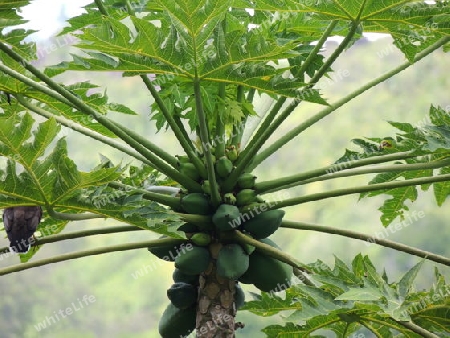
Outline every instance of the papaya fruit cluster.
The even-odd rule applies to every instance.
[[[159,324],[159,332],[161,336],[165,338],[180,337],[186,336],[195,329],[196,321],[196,304],[198,296],[199,277],[201,273],[207,270],[212,260],[209,247],[211,240],[207,245],[203,238],[195,243],[201,243],[200,245],[191,243],[186,244],[157,246],[148,249],[151,253],[161,259],[175,262],[175,269],[172,275],[173,283],[167,291],[167,296],[170,301],[161,318]],[[240,285],[236,283],[234,298],[237,310],[243,306],[245,301],[245,295]],[[229,266],[221,266],[228,272],[235,267],[229,265],[233,261],[226,259],[229,250],[220,250],[222,260]],[[187,223],[181,227],[187,231],[192,231],[192,224]],[[186,235],[192,239],[197,234],[203,234],[199,232],[193,234],[187,232]]]
[[[270,210],[254,189],[256,178],[251,172],[242,174],[231,191],[220,191],[221,204],[214,209],[210,201],[211,189],[210,182],[203,179],[189,160],[183,156],[179,156],[179,171],[194,180],[202,184],[203,193],[184,193],[180,198],[180,211],[189,214],[204,215],[211,216],[211,222],[198,224],[186,223],[179,228],[189,241],[187,245],[153,247],[149,248],[150,252],[162,259],[173,261],[175,265],[173,276],[174,284],[166,291],[170,302],[159,323],[159,330],[162,337],[171,337],[188,335],[195,327],[195,315],[200,275],[214,266],[217,276],[236,281],[235,303],[237,310],[244,304],[245,296],[239,283],[252,284],[262,291],[280,291],[288,287],[293,272],[292,267],[264,254],[251,245],[234,242],[227,234],[235,230],[239,230],[252,238],[279,249],[268,237],[278,229],[285,213],[281,210]],[[238,157],[237,147],[228,147],[225,156],[213,160],[218,186],[223,189],[222,184],[234,170],[234,162]]]

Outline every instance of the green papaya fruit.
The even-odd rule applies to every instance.
[[[186,248],[184,243],[176,245],[164,245],[153,247],[148,247],[148,251],[159,258],[164,260],[173,262],[178,254]],[[168,236],[163,236],[159,238],[168,238]],[[190,247],[193,244],[189,244]]]
[[[175,283],[177,283],[181,282],[190,284],[195,286],[198,285],[199,281],[199,275],[188,275],[182,272],[180,269],[176,268],[175,267],[173,274],[172,273],[172,278]]]
[[[238,244],[229,244],[222,247],[218,254],[216,265],[217,269],[217,274],[222,277],[235,280],[242,276],[246,272],[249,267],[249,256],[245,252],[242,247]]]
[[[190,214],[194,214],[207,215],[211,213],[211,209],[208,198],[202,193],[191,193],[181,198],[181,206],[184,211]]]
[[[236,309],[238,309],[242,307],[245,303],[245,294],[241,286],[237,283],[235,287],[234,302],[235,300]]]
[[[175,267],[181,270],[183,273],[191,275],[198,275],[207,269],[210,261],[210,255],[208,249],[202,247],[194,246],[189,250],[185,250],[181,251],[175,259]]]
[[[222,178],[226,178],[230,174],[233,169],[233,163],[225,156],[223,156],[217,160],[215,164],[215,167],[217,175]]]
[[[252,173],[244,173],[238,178],[237,183],[238,187],[241,189],[250,189],[254,188],[256,179],[256,175],[255,177]]]
[[[189,335],[195,328],[196,322],[196,311],[195,306],[187,309],[180,309],[170,303],[165,310],[159,322],[159,332],[162,338],[166,338],[185,337]]]
[[[236,147],[233,145],[232,145],[226,149],[225,150],[226,155],[229,160],[233,162],[237,160],[238,156],[238,152]]]
[[[187,162],[180,162],[179,167],[180,167],[179,171],[183,174],[195,181],[197,181],[200,179],[200,175],[197,169],[193,163]]]
[[[206,246],[210,244],[211,242],[211,235],[206,233],[198,232],[200,233],[195,233],[190,239],[195,245],[200,246]]]
[[[240,282],[247,284],[253,284],[262,291],[267,292],[276,292],[281,291],[287,288],[291,285],[290,283],[293,273],[293,268],[287,264],[279,261],[276,259],[268,256],[258,251],[254,251],[249,257],[249,267],[245,273],[239,279]],[[265,238],[262,242],[276,247],[275,243]]]
[[[275,232],[281,224],[283,218],[286,212],[282,210],[269,210],[256,215],[248,220],[244,221],[242,228],[249,233],[256,239],[260,239],[265,238],[269,236]]]
[[[256,191],[252,189],[243,189],[237,193],[236,196],[236,205],[240,207],[248,205],[252,203],[256,202],[257,196]]]
[[[212,217],[212,221],[216,227],[220,231],[229,231],[237,228],[241,224],[240,215],[239,209],[235,206],[227,204],[221,204],[216,211]]]
[[[167,296],[173,305],[180,309],[186,309],[192,306],[196,303],[198,294],[197,287],[187,283],[182,282],[178,282],[173,284],[167,291]]]

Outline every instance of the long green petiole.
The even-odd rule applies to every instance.
[[[155,247],[165,245],[176,245],[187,242],[186,240],[169,238],[167,239],[161,239],[132,243],[123,244],[87,250],[70,253],[39,260],[16,265],[0,269],[0,276],[9,274],[15,272],[21,271],[36,267],[84,257],[103,254],[106,253],[132,250],[150,247]]]
[[[204,113],[199,79],[194,79],[194,90],[196,106],[196,111],[199,123],[200,138],[201,140],[205,158],[206,158],[208,179],[210,184],[211,190],[211,201],[214,207],[217,207],[220,203],[221,200],[219,192],[219,188],[216,180],[215,171],[213,160],[211,152],[210,142],[208,128],[205,114]]]
[[[136,151],[121,144],[115,140],[105,136],[92,130],[85,127],[71,120],[67,119],[63,116],[55,115],[40,108],[32,104],[28,101],[23,98],[22,95],[16,95],[15,97],[21,105],[37,114],[42,116],[48,119],[53,118],[60,124],[71,129],[101,142],[121,151],[126,154],[137,159],[142,162],[146,164],[151,165],[151,163],[144,157],[138,153]]]
[[[175,120],[172,115],[164,104],[158,93],[147,76],[141,74],[141,78],[150,92],[173,132],[181,145],[183,149],[202,177],[206,176],[206,170],[201,160],[193,150],[192,143],[189,139],[185,137],[187,131],[180,129],[184,126],[179,124]]]
[[[370,168],[360,169],[346,170],[341,172],[337,172],[329,175],[313,178],[301,182],[302,185],[311,183],[319,181],[323,181],[331,179],[354,176],[368,174],[393,172],[391,173],[406,171],[425,170],[442,168],[442,167],[450,165],[450,158],[445,160],[428,162],[429,163],[402,164],[396,164]]]
[[[354,194],[382,190],[387,190],[404,187],[428,184],[438,182],[450,181],[450,174],[447,174],[430,177],[424,177],[415,179],[411,179],[403,181],[397,181],[361,186],[348,188],[338,189],[326,192],[307,195],[288,199],[280,201],[275,201],[270,203],[269,209],[277,209],[285,207],[297,205],[313,201],[321,200],[329,198]]]
[[[219,84],[218,96],[219,100],[218,101],[217,113],[216,126],[215,124],[216,130],[216,138],[217,142],[215,142],[215,154],[216,160],[225,155],[226,134],[225,131],[225,122],[223,119],[225,115],[225,105],[226,87],[224,83]]]
[[[74,107],[87,114],[90,115],[100,123],[110,130],[151,162],[154,167],[163,173],[172,178],[192,191],[201,191],[201,186],[196,182],[182,174],[158,158],[151,150],[157,150],[159,155],[167,154],[166,159],[170,160],[173,166],[177,166],[177,160],[169,154],[154,145],[146,139],[130,130],[121,126],[105,117],[89,106],[70,92],[61,87],[50,79],[49,80],[55,91],[51,90],[32,80],[1,64],[0,69],[12,77],[62,102]],[[46,76],[30,65],[36,72],[46,78]],[[0,41],[0,50],[4,46]],[[16,55],[19,59],[22,57]],[[66,95],[64,95],[58,92],[62,92]]]
[[[255,167],[270,156],[279,149],[292,140],[302,132],[350,101],[357,97],[366,91],[390,78],[404,70],[410,67],[410,66],[450,41],[450,37],[445,37],[435,43],[416,55],[414,62],[406,62],[381,76],[369,82],[365,85],[345,97],[329,107],[328,107],[305,121],[298,126],[287,133],[264,150],[256,156],[252,164],[251,168]]]
[[[252,158],[261,147],[267,140],[270,135],[268,132],[270,125],[279,111],[286,101],[286,97],[280,97],[274,105],[273,107],[258,129],[256,133],[244,150],[237,162],[238,166],[242,161],[248,163],[252,160]],[[299,73],[304,73],[306,69],[318,54],[335,27],[338,21],[332,21],[317,43],[300,68]],[[251,97],[253,100],[254,89]],[[246,166],[244,162],[242,167]],[[253,101],[248,98],[251,103]]]
[[[117,182],[111,182],[107,184],[113,188],[125,190],[129,195],[138,194],[142,194],[144,198],[164,205],[172,208],[173,209],[180,209],[180,197],[174,197],[167,195],[153,192],[143,189],[127,185]]]
[[[240,146],[242,135],[245,128],[246,120],[247,120],[247,116],[246,115],[240,123],[240,125],[234,124],[233,126],[233,130],[232,135],[231,144],[236,146]],[[244,88],[240,85],[241,86],[237,86],[236,95],[236,101],[240,104],[244,103],[245,97],[244,92]]]
[[[49,235],[44,237],[39,237],[30,245],[33,247],[38,246],[49,243],[53,243],[66,240],[85,237],[94,235],[118,233],[132,231],[145,230],[141,228],[136,226],[124,225],[126,226],[121,226],[105,227],[94,229],[78,231],[67,233],[62,233],[53,235]],[[0,250],[0,255],[10,252],[9,247],[2,247]]]
[[[280,227],[285,228],[319,232],[342,236],[360,240],[390,248],[407,253],[439,263],[450,266],[450,258],[449,258],[403,244],[395,242],[390,240],[379,238],[355,231],[320,225],[308,223],[288,221],[287,220],[282,222]]]
[[[242,159],[238,160],[235,169],[227,180],[224,185],[224,189],[231,189],[239,176],[246,170],[250,173],[256,166],[254,159],[257,153],[263,145],[281,124],[297,107],[302,100],[298,99],[293,100],[277,118],[272,123],[272,121],[286,101],[286,98],[280,98],[274,106],[269,114],[264,120],[248,147],[242,155]],[[354,24],[344,40],[340,44],[338,47],[322,66],[311,79],[308,85],[299,94],[300,98],[308,93],[308,92],[329,69],[331,65],[348,45],[356,32],[356,24]],[[335,26],[332,22],[320,39],[320,43],[324,43],[333,30]],[[312,51],[318,53],[321,46]]]
[[[391,154],[371,157],[359,160],[355,160],[329,165],[329,166],[305,172],[290,176],[280,178],[275,180],[259,182],[255,185],[255,189],[261,194],[273,192],[317,181],[321,181],[340,177],[344,177],[369,173],[373,173],[377,172],[377,168],[369,168],[362,171],[351,171],[351,169],[374,164],[384,163],[396,160],[402,160],[417,156],[410,152],[400,152]],[[439,162],[432,162],[432,164],[428,163],[413,165],[391,165],[392,169],[399,170],[403,170],[400,168],[418,168],[408,170],[427,169],[430,164],[432,168],[437,168],[442,164]],[[448,162],[442,161],[443,165]],[[383,168],[378,172],[383,172]],[[421,166],[425,164],[425,168]]]

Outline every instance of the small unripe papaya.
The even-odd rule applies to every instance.
[[[256,176],[255,176],[251,173],[244,173],[238,178],[237,183],[238,187],[241,189],[251,189],[255,186]]]
[[[236,147],[233,145],[232,145],[226,149],[225,152],[228,159],[233,162],[237,160],[238,156],[238,152]]]
[[[244,206],[248,205],[252,203],[256,202],[257,196],[255,190],[251,189],[244,189],[240,191],[239,191],[236,196],[236,204],[241,207]]]
[[[245,273],[239,278],[239,281],[246,284],[253,284],[262,291],[267,292],[278,292],[290,287],[293,273],[293,268],[287,264],[272,257],[270,257],[259,251],[254,251],[249,257],[249,267]],[[267,238],[259,241],[274,247],[279,248],[274,242]]]
[[[200,175],[197,169],[193,163],[187,162],[181,162],[179,167],[180,167],[179,171],[183,174],[195,181],[197,181],[200,179]]]
[[[195,329],[196,321],[196,311],[195,306],[187,309],[180,309],[170,303],[164,312],[159,322],[159,332],[162,338],[186,337]]]
[[[167,296],[173,305],[180,309],[186,309],[194,305],[197,299],[197,287],[187,283],[182,282],[178,282],[173,284],[167,291]]]
[[[188,156],[184,155],[178,155],[174,156],[178,159],[179,164],[184,163],[190,163],[190,160]]]
[[[175,267],[181,270],[183,273],[191,275],[198,275],[207,269],[211,258],[208,249],[203,247],[195,246],[189,250],[185,250],[180,252],[175,259]]]
[[[199,232],[192,235],[190,239],[195,245],[200,246],[206,246],[210,244],[211,242],[211,235],[204,233]]]
[[[256,215],[252,218],[244,222],[242,228],[246,231],[250,233],[254,238],[259,239],[265,238],[269,236],[275,232],[281,224],[285,213],[283,210],[269,210]]]
[[[207,215],[211,212],[211,208],[209,203],[209,199],[202,193],[191,193],[184,196],[181,200],[181,206],[184,211],[190,214],[194,214]]]
[[[242,247],[238,244],[229,244],[222,247],[218,254],[217,263],[217,274],[222,277],[235,280],[243,275],[247,270],[249,266],[249,256],[245,252]]]
[[[217,160],[215,164],[215,166],[216,172],[219,177],[224,178],[228,177],[231,172],[233,169],[233,163],[225,156],[223,156]]]
[[[181,282],[191,284],[195,286],[199,284],[199,275],[190,275],[183,273],[180,269],[176,268],[175,267],[173,274],[172,273],[172,278],[175,283],[177,283]]]
[[[233,230],[238,227],[241,223],[239,219],[240,215],[239,209],[235,206],[227,204],[221,204],[216,211],[212,217],[212,221],[216,227],[220,231],[228,231]]]

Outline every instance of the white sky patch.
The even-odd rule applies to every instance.
[[[38,30],[27,39],[35,41],[43,40],[47,39],[53,35],[64,26],[64,21],[71,17],[81,14],[85,5],[92,2],[92,0],[35,0],[30,3],[30,5],[23,7],[21,13],[25,19],[30,20],[30,22],[21,26],[27,29]]]

